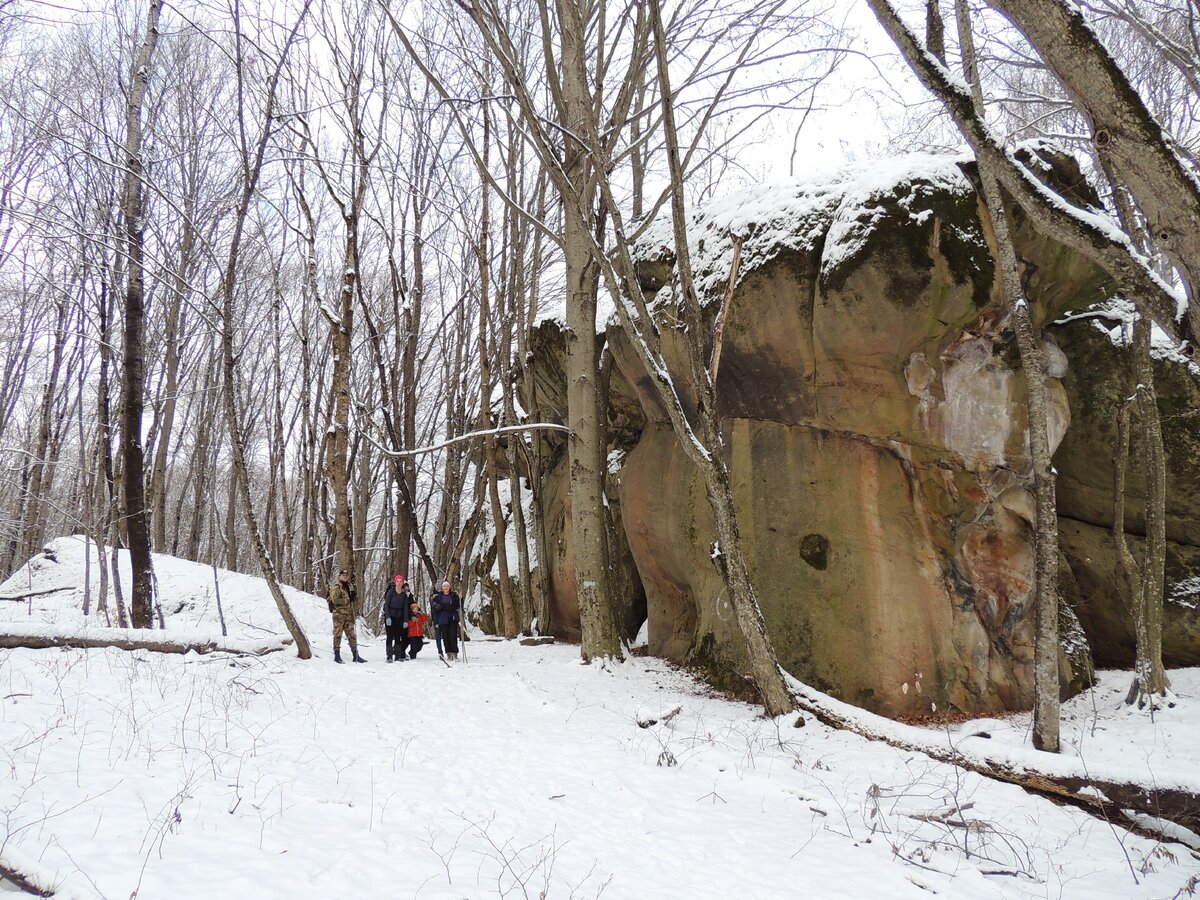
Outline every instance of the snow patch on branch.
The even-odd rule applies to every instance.
[[[1122,297],[1113,297],[1081,311],[1068,314],[1055,321],[1054,325],[1063,325],[1074,321],[1090,319],[1093,327],[1102,333],[1117,347],[1124,348],[1131,346],[1133,337],[1133,326],[1139,315],[1133,302]],[[1183,353],[1174,339],[1156,324],[1151,327],[1151,358],[1186,367],[1196,376],[1200,378],[1200,366]]]

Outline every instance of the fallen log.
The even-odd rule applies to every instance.
[[[798,709],[808,713],[829,727],[850,731],[869,740],[881,742],[902,750],[921,753],[935,760],[1046,795],[1136,830],[1148,828],[1145,822],[1133,823],[1127,813],[1132,812],[1155,819],[1165,820],[1200,835],[1200,797],[1193,779],[1179,773],[1146,770],[1147,783],[1139,783],[1120,773],[1091,770],[1078,758],[1020,748],[983,748],[975,746],[988,738],[980,735],[967,735],[954,744],[948,736],[883,718],[834,699],[791,678],[789,684]]]
[[[72,586],[53,588],[26,592],[18,594],[0,594],[0,601],[9,601],[20,602],[35,597],[68,591],[76,590],[78,586]]]
[[[18,892],[29,896],[42,897],[53,897],[53,892],[42,889],[33,881],[15,869],[0,861],[0,892],[3,892],[6,885],[10,885]]]
[[[258,645],[240,641],[229,641],[216,638],[202,639],[173,638],[162,632],[133,632],[120,629],[98,629],[74,633],[47,630],[21,629],[17,631],[0,632],[0,649],[52,649],[56,648],[87,649],[113,648],[126,651],[143,650],[160,653],[181,654],[192,652],[206,654],[218,651],[241,656],[260,656],[282,650],[291,643],[290,639],[281,639],[269,645]]]

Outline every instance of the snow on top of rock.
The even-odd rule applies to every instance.
[[[923,224],[932,214],[927,199],[934,193],[965,195],[975,191],[961,169],[970,157],[926,154],[914,154],[848,165],[839,169],[754,186],[709,203],[689,216],[689,248],[702,300],[721,295],[727,285],[733,262],[733,236],[744,237],[738,281],[787,250],[810,253],[821,246],[821,270],[823,274],[856,257],[881,221],[896,214],[895,205],[908,212],[915,224]],[[674,258],[674,240],[671,216],[663,215],[650,226],[634,252],[638,261],[665,261]]]
[[[702,302],[724,294],[733,264],[733,235],[743,237],[738,281],[786,251],[809,253],[822,246],[821,269],[823,274],[856,257],[880,221],[896,215],[895,204],[907,211],[915,225],[923,224],[934,214],[927,201],[934,194],[968,195],[975,190],[961,169],[971,158],[964,155],[911,154],[846,165],[836,169],[818,170],[800,177],[768,181],[732,192],[689,211],[687,222],[689,249]],[[669,210],[662,211],[631,250],[636,263],[673,261],[675,254],[673,223]],[[601,329],[616,320],[616,310],[603,288],[598,299],[597,326]],[[538,319],[565,321],[564,300],[546,304]],[[891,201],[887,209],[880,203],[885,197]]]

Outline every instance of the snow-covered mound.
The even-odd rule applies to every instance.
[[[162,554],[154,554],[154,564],[165,630],[172,639],[201,641],[226,636],[233,645],[288,637],[288,633],[262,578],[216,568]],[[26,629],[52,629],[57,633],[117,626],[115,587],[109,579],[107,618],[97,611],[99,596],[99,561],[96,545],[77,536],[59,538],[48,543],[44,552],[32,558],[0,586],[0,623]],[[328,634],[330,621],[325,599],[285,586],[283,592],[309,638]],[[128,603],[131,581],[128,552],[118,551],[121,584]],[[89,598],[89,616],[83,614],[85,591]]]

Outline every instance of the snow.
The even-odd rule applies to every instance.
[[[288,651],[257,657],[174,655],[108,650],[0,650],[0,862],[74,897],[118,897],[394,898],[574,897],[579,898],[919,898],[1172,897],[1200,870],[1188,848],[1135,836],[1077,810],[906,752],[790,716],[768,721],[755,707],[713,696],[685,674],[652,657],[586,667],[573,646],[475,640],[465,645],[467,661],[447,669],[427,650],[417,661],[384,666],[378,641],[359,630],[368,665],[332,665],[324,600],[288,590],[318,655],[305,663]],[[1176,703],[1151,717],[1121,704],[1128,673],[1102,673],[1098,690],[1064,705],[1065,762],[1196,778],[1199,670],[1175,670]],[[84,547],[76,538],[54,541],[56,561],[37,559],[0,587],[0,595],[65,587],[25,602],[0,601],[2,624],[78,625]],[[157,556],[168,630],[214,628],[210,567]],[[278,638],[284,633],[262,583],[248,576],[218,573],[232,639]],[[1029,758],[1026,717],[1011,716],[936,730],[893,724],[933,740],[998,747]]]
[[[907,212],[914,226],[924,224],[933,213],[928,207],[929,196],[943,192],[965,196],[975,193],[961,166],[971,159],[962,155],[910,154],[845,165],[833,170],[816,170],[801,177],[767,181],[719,198],[689,212],[687,227],[690,254],[701,300],[707,302],[725,294],[733,265],[735,235],[743,239],[737,282],[788,250],[809,253],[821,248],[821,271],[824,275],[855,257],[882,218],[896,216],[895,208],[887,209],[878,201],[887,198]],[[664,213],[652,222],[633,248],[634,262],[659,261],[675,258],[672,216]],[[597,323],[598,330],[618,322],[616,310],[607,291],[599,292]],[[565,295],[540,313],[539,320],[554,319],[565,323]],[[654,302],[667,303],[672,293],[668,284]]]
[[[836,170],[818,172],[798,178],[768,182],[706,204],[703,210],[690,214],[688,226],[689,248],[702,300],[724,295],[733,264],[733,236],[744,237],[738,281],[786,251],[809,253],[821,247],[821,273],[828,273],[856,256],[881,220],[895,215],[895,209],[885,209],[880,200],[886,197],[908,213],[915,226],[929,218],[928,197],[943,192],[966,196],[975,191],[960,167],[968,157],[925,154],[914,154],[848,165]],[[674,237],[669,216],[662,216],[651,225],[635,250],[638,260],[659,260],[674,257]],[[670,293],[665,287],[661,303]]]
[[[1080,319],[1091,319],[1093,327],[1105,334],[1116,347],[1127,347],[1132,343],[1133,325],[1137,318],[1137,311],[1131,300],[1116,296],[1096,304],[1083,311],[1071,313],[1057,320],[1054,324],[1064,324]],[[1200,376],[1200,365],[1188,358],[1180,349],[1176,341],[1157,325],[1151,325],[1151,357],[1187,367],[1193,375]]]
[[[220,636],[216,603],[218,586],[230,640],[262,644],[265,638],[287,636],[278,614],[261,578],[217,569],[215,583],[213,568],[160,554],[153,555],[160,602],[171,638],[208,640]],[[109,602],[111,624],[95,614],[100,571],[95,544],[89,544],[92,616],[83,617],[81,610],[84,593],[84,542],[81,537],[59,538],[49,545],[57,562],[39,554],[18,570],[0,588],[0,598],[35,590],[53,590],[57,593],[30,598],[29,602],[16,603],[0,600],[0,623],[48,624],[79,629],[116,625],[116,606],[111,584]],[[283,591],[303,629],[311,636],[314,630],[329,631],[326,599],[284,586]],[[127,552],[119,552],[122,585],[127,601],[132,581]]]
[[[1190,609],[1195,609],[1200,601],[1200,576],[1193,576],[1169,585],[1166,594],[1166,601]]]

